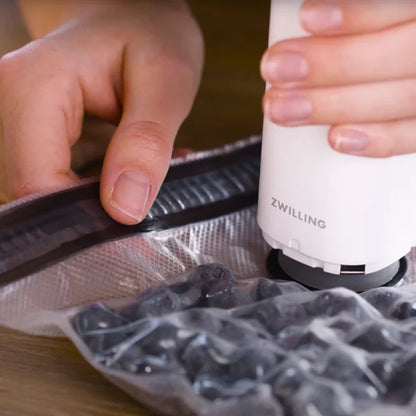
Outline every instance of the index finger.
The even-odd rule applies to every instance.
[[[1,120],[2,168],[3,175],[1,185],[9,198],[14,199],[30,193],[69,186],[75,183],[75,174],[71,171],[70,160],[70,145],[78,135],[81,127],[83,112],[80,94],[72,81],[65,75],[59,75],[59,70],[49,61],[35,60],[31,53],[24,50],[7,56],[0,61],[0,90],[2,99],[0,105]]]

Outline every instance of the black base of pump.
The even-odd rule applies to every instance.
[[[403,279],[406,273],[408,265],[408,260],[404,257],[391,265],[377,272],[366,274],[351,274],[337,275],[325,272],[320,268],[313,268],[284,255],[282,251],[273,249],[269,254],[266,261],[267,272],[270,279],[296,281],[311,289],[326,289],[338,287],[344,287],[350,289],[359,293],[374,288],[384,286],[399,286]]]

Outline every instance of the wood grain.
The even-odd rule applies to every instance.
[[[258,72],[259,61],[267,42],[267,34],[269,1],[244,2],[240,0],[191,0],[190,4],[204,31],[206,42],[206,65],[201,88],[190,116],[179,133],[177,145],[199,149],[210,148],[261,132],[262,117],[260,104],[264,86]],[[0,416],[132,416],[146,416],[155,415],[109,383],[86,363],[68,340],[33,337],[16,332],[0,327]],[[10,0],[0,0],[0,14],[4,16],[9,13],[8,20],[13,13],[6,8],[11,5]],[[21,43],[26,36],[13,33],[16,39],[10,39],[9,46],[0,45],[0,50]],[[18,26],[8,25],[14,29]]]

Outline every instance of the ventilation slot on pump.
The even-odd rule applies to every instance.
[[[340,272],[341,275],[364,275],[366,266],[364,265],[341,265]]]

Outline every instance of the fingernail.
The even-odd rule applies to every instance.
[[[321,4],[316,6],[306,7],[301,10],[300,18],[302,23],[306,29],[315,32],[319,32],[335,30],[341,28],[343,21],[343,16],[342,9],[332,4]]]
[[[309,101],[300,95],[292,95],[292,96],[276,98],[267,100],[265,104],[265,115],[272,121],[278,123],[299,123],[308,120],[312,114],[312,106]]]
[[[125,214],[139,221],[143,219],[150,191],[150,182],[148,176],[138,171],[124,171],[119,177],[115,183],[111,198],[111,204]]]
[[[369,144],[369,140],[368,136],[364,133],[357,130],[350,129],[348,130],[341,130],[335,133],[334,132],[333,141],[335,150],[344,153],[357,154],[361,153],[366,150]]]
[[[295,52],[282,52],[274,56],[266,53],[263,58],[261,64],[261,72],[264,79],[269,82],[286,82],[302,80],[308,75],[309,68],[306,59],[301,55]]]

